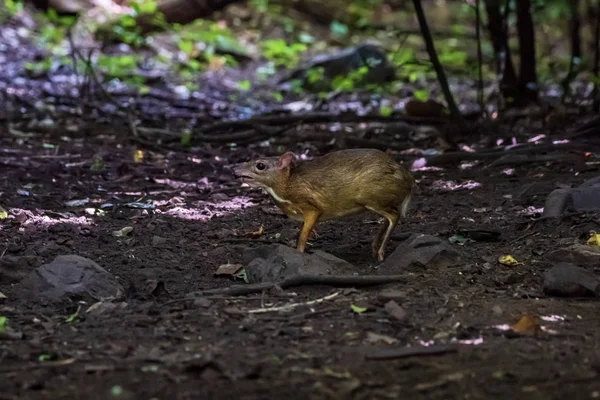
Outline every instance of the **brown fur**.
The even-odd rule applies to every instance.
[[[264,158],[245,163],[234,168],[234,173],[252,186],[265,188],[273,200],[289,217],[305,222],[299,239],[298,248],[302,252],[308,235],[318,221],[329,220],[369,210],[385,217],[388,221],[388,226],[381,230],[373,242],[373,251],[379,259],[383,259],[383,249],[399,217],[410,200],[416,182],[411,174],[384,152],[372,149],[354,149],[334,152],[310,161],[297,161],[293,153],[287,153],[278,158]],[[263,163],[267,168],[261,171],[256,166]]]

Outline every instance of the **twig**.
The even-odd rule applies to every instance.
[[[481,40],[481,27],[480,4],[480,0],[476,0],[475,3],[476,30],[477,49],[478,69],[478,85],[477,90],[478,96],[478,102],[480,106],[480,110],[482,115],[486,115],[484,100],[484,93],[483,74],[482,70],[483,64],[483,58]]]
[[[569,142],[571,143],[559,144],[536,145],[519,147],[508,150],[504,148],[490,150],[478,152],[451,152],[431,157],[425,158],[427,166],[436,166],[455,163],[462,161],[493,159],[500,158],[508,154],[531,154],[564,150],[584,150],[586,145],[581,143]]]
[[[460,120],[462,119],[458,108],[451,93],[445,73],[442,66],[439,61],[431,33],[429,29],[423,9],[421,4],[421,0],[413,0],[413,4],[416,12],[420,27],[430,59],[434,68],[443,93],[451,115],[453,119]]]
[[[380,349],[376,350],[371,354],[364,356],[368,360],[387,360],[411,357],[416,356],[438,355],[458,352],[458,347],[454,345],[433,345],[429,346],[408,347],[397,349]]]
[[[336,292],[321,298],[305,302],[288,304],[282,306],[276,307],[252,309],[247,311],[248,314],[256,314],[261,313],[281,311],[285,312],[290,311],[300,306],[308,306],[321,303],[325,301],[330,300],[338,296],[342,292]]]
[[[600,75],[600,6],[595,9],[596,16],[594,35],[594,45],[595,47],[594,56],[593,73],[595,78],[593,94],[593,111],[596,113],[600,112],[600,102],[598,84],[599,86],[598,79]]]
[[[386,284],[396,282],[409,282],[410,276],[406,275],[389,275],[367,276],[324,275],[293,275],[278,283],[274,282],[266,282],[244,285],[235,285],[225,288],[210,289],[203,291],[195,292],[190,296],[199,297],[209,295],[237,296],[257,293],[275,288],[285,289],[296,286],[309,285],[324,285],[337,287],[358,286],[363,287]]]

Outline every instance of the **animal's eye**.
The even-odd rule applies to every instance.
[[[260,171],[263,171],[267,169],[267,168],[266,164],[262,162],[258,162],[256,165],[256,169]]]

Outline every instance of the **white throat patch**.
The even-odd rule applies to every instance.
[[[282,203],[291,203],[290,201],[283,198],[277,195],[274,190],[270,187],[264,187],[265,191],[274,198],[277,202]]]

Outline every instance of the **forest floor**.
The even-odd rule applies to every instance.
[[[591,230],[600,230],[598,214],[573,214],[552,225],[537,220],[547,194],[557,187],[577,185],[598,175],[597,160],[581,165],[560,161],[502,167],[478,163],[456,167],[415,170],[420,189],[406,218],[395,231],[432,234],[447,239],[457,228],[500,231],[500,241],[454,245],[465,261],[456,267],[411,271],[409,282],[362,289],[343,289],[309,286],[240,297],[214,296],[195,301],[173,301],[195,291],[231,285],[230,279],[213,276],[218,265],[240,262],[241,250],[275,240],[293,246],[299,226],[283,216],[263,193],[242,188],[226,167],[231,163],[243,161],[260,152],[275,154],[275,148],[209,148],[194,153],[181,151],[145,151],[143,161],[133,162],[134,147],[125,139],[129,133],[124,127],[94,125],[69,134],[68,140],[56,132],[19,137],[5,125],[0,128],[0,199],[11,216],[0,224],[0,273],[16,266],[23,273],[64,254],[76,254],[94,260],[113,275],[127,290],[127,299],[117,307],[91,317],[84,312],[91,304],[39,305],[33,292],[30,300],[13,294],[16,284],[0,278],[0,314],[19,336],[14,340],[0,340],[0,399],[190,399],[194,398],[287,399],[492,398],[555,399],[600,397],[600,319],[597,300],[552,298],[542,292],[543,273],[554,264],[545,253],[563,245],[585,241]],[[377,217],[367,214],[319,224],[319,237],[312,241],[308,251],[320,249],[353,263],[360,274],[371,274],[376,266],[370,255],[370,240],[377,227]],[[532,334],[509,334],[509,327],[524,315],[534,315],[542,326]],[[380,293],[389,289],[408,316],[398,321],[387,313]],[[322,302],[284,312],[255,312],[251,310],[325,298]],[[152,201],[156,208],[149,210],[123,207],[124,203]],[[509,266],[498,263],[498,256],[509,253],[522,264]],[[95,173],[91,167],[96,156],[102,158],[103,168]],[[133,231],[120,239],[111,233],[132,226]],[[87,204],[68,206],[67,201],[89,199]],[[411,355],[396,352],[409,346],[416,351]],[[104,208],[105,213],[97,213],[106,202],[122,206]],[[257,239],[251,237],[262,225],[264,232]],[[67,318],[81,306],[79,318]],[[389,255],[397,242],[392,240],[387,249]],[[368,308],[358,313],[352,305]],[[434,354],[422,353],[429,346]]]

